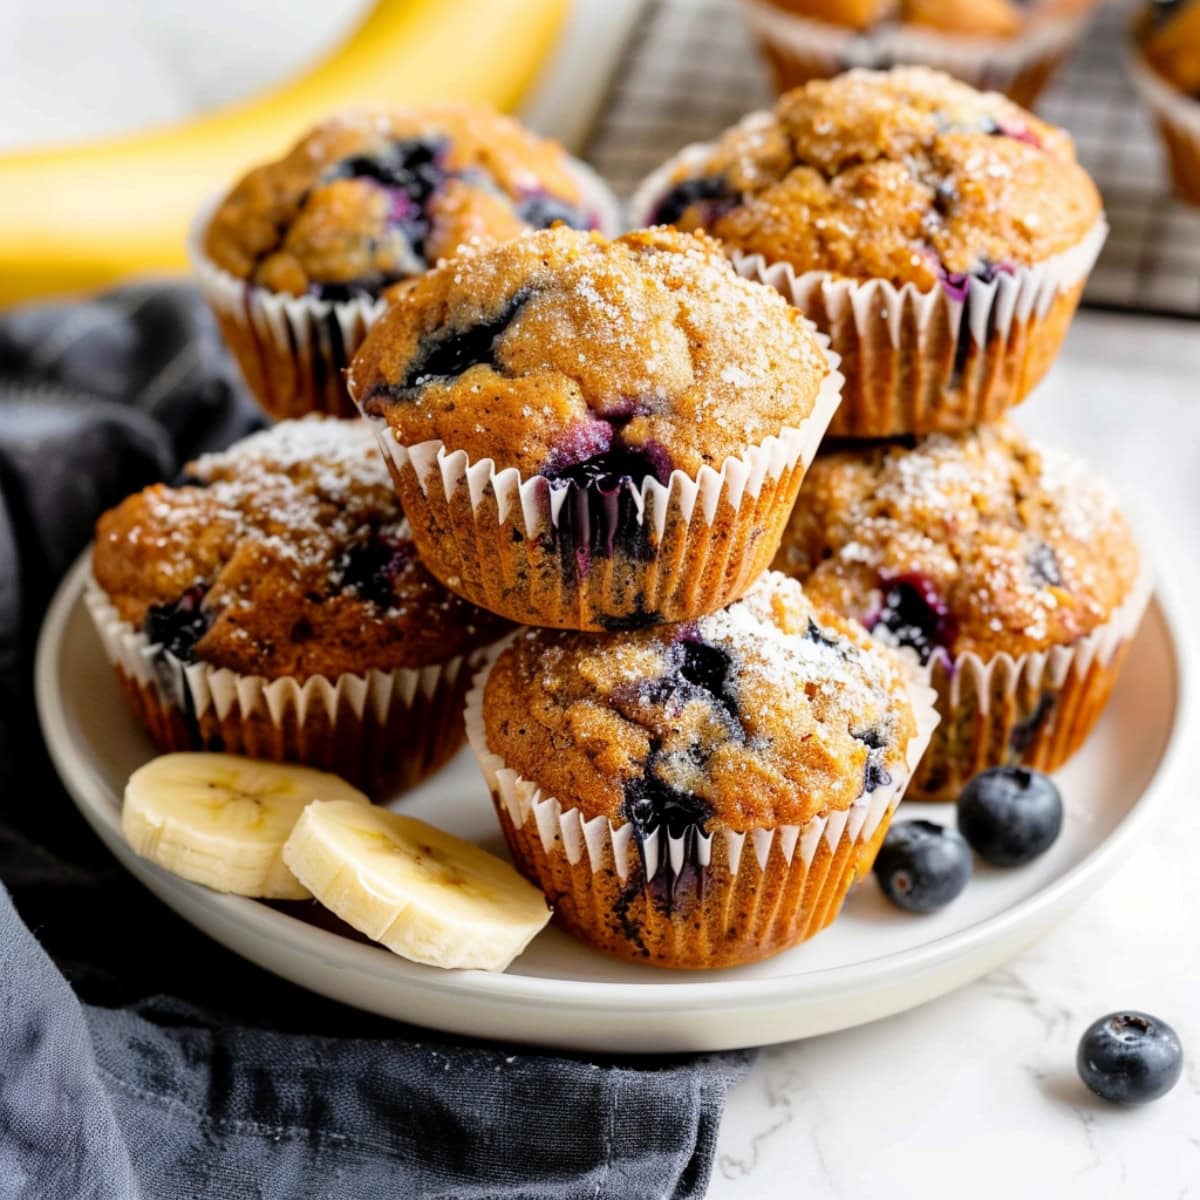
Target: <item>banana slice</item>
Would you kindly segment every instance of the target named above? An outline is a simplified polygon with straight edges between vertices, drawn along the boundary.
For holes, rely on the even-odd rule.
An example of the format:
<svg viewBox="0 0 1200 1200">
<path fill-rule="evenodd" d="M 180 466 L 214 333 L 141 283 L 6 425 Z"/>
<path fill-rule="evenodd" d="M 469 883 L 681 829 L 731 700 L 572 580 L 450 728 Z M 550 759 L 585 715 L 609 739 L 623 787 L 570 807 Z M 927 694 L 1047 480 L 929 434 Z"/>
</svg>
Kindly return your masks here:
<svg viewBox="0 0 1200 1200">
<path fill-rule="evenodd" d="M 282 863 L 281 850 L 305 806 L 318 797 L 358 808 L 370 805 L 367 797 L 336 776 L 304 767 L 212 753 L 174 753 L 155 758 L 132 774 L 126 786 L 122 816 L 123 834 L 135 852 L 182 877 L 222 892 L 273 899 L 306 899 L 310 894 Z"/>
<path fill-rule="evenodd" d="M 522 878 L 511 866 L 480 848 L 414 818 L 337 801 L 322 801 L 307 806 L 283 849 L 283 861 L 318 900 L 353 927 L 406 959 L 439 967 L 503 971 L 547 923 L 551 915 L 542 893 Z"/>
</svg>

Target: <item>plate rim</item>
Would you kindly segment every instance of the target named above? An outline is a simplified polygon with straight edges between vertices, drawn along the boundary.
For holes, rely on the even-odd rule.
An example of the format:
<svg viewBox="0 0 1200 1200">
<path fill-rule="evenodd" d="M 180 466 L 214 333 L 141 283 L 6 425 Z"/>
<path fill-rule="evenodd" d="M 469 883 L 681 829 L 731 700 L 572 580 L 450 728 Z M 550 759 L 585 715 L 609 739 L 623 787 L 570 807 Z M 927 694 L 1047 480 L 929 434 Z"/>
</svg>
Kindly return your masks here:
<svg viewBox="0 0 1200 1200">
<path fill-rule="evenodd" d="M 34 673 L 36 709 L 47 749 L 67 794 L 107 847 L 134 877 L 147 872 L 163 887 L 183 893 L 192 903 L 210 907 L 227 920 L 250 922 L 256 934 L 286 940 L 297 952 L 331 961 L 335 956 L 345 968 L 429 992 L 473 997 L 500 1004 L 551 1004 L 570 1009 L 668 1012 L 684 1006 L 750 1009 L 792 998 L 799 1000 L 857 992 L 865 985 L 884 988 L 898 975 L 912 976 L 967 955 L 976 944 L 1000 941 L 1049 925 L 1056 914 L 1083 898 L 1115 868 L 1117 858 L 1146 830 L 1150 817 L 1163 807 L 1182 758 L 1184 737 L 1197 703 L 1190 667 L 1190 641 L 1175 598 L 1148 554 L 1153 584 L 1150 605 L 1158 609 L 1170 647 L 1175 704 L 1165 744 L 1148 782 L 1114 830 L 1074 866 L 1010 908 L 917 946 L 850 963 L 776 976 L 730 979 L 617 982 L 474 971 L 446 971 L 401 959 L 382 947 L 358 942 L 312 925 L 254 899 L 219 893 L 178 877 L 135 855 L 123 840 L 111 792 L 87 755 L 78 752 L 56 682 L 64 631 L 79 604 L 92 553 L 90 544 L 66 573 L 55 592 L 38 635 Z"/>
</svg>

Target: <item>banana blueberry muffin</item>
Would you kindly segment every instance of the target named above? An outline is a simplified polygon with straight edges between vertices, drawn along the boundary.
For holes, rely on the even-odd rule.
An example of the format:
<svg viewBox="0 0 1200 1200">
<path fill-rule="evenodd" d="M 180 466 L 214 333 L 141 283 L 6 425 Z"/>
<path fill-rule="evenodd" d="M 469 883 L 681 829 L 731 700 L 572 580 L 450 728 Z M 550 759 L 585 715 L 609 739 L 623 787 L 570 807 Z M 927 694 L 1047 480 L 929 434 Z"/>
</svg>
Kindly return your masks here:
<svg viewBox="0 0 1200 1200">
<path fill-rule="evenodd" d="M 744 11 L 782 92 L 816 78 L 827 78 L 851 67 L 888 67 L 906 62 L 940 68 L 973 85 L 1001 91 L 1019 103 L 1031 106 L 1062 58 L 1077 42 L 1095 0 L 743 0 Z"/>
<path fill-rule="evenodd" d="M 852 71 L 832 81 L 815 81 L 782 97 L 773 111 L 748 118 L 711 145 L 691 147 L 648 180 L 634 202 L 635 217 L 684 229 L 706 228 L 726 244 L 740 270 L 778 286 L 830 335 L 846 376 L 845 399 L 830 428 L 834 435 L 867 436 L 962 430 L 1019 402 L 1042 376 L 1058 350 L 1104 230 L 1097 189 L 1076 161 L 1070 137 L 994 93 L 980 93 L 939 73 L 920 68 L 899 68 L 888 72 Z"/>
<path fill-rule="evenodd" d="M 1134 79 L 1154 114 L 1164 140 L 1177 192 L 1184 199 L 1200 205 L 1200 2 L 1196 0 L 1161 0 L 1148 6 L 1134 24 L 1134 37 L 1138 53 L 1134 65 Z"/>
<path fill-rule="evenodd" d="M 580 169 L 556 143 L 538 138 L 515 121 L 485 108 L 444 104 L 420 108 L 349 112 L 332 117 L 308 132 L 284 158 L 252 169 L 220 203 L 201 231 L 199 249 L 221 327 L 254 393 L 272 416 L 296 416 L 315 408 L 353 416 L 341 378 L 367 321 L 392 286 L 423 272 L 462 245 L 510 238 L 526 229 L 547 227 L 557 221 L 586 230 L 602 223 L 594 185 L 587 195 Z M 333 319 L 300 328 L 314 345 L 292 347 L 282 337 L 276 354 L 263 339 L 272 332 L 270 311 L 327 316 L 332 305 L 285 303 L 303 297 L 337 303 Z M 247 318 L 246 298 L 275 297 L 260 319 Z"/>
<path fill-rule="evenodd" d="M 662 966 L 699 968 L 730 965 L 771 955 L 817 932 L 834 919 L 854 878 L 867 871 L 931 727 L 932 713 L 899 656 L 873 642 L 853 623 L 815 609 L 796 582 L 769 572 L 743 599 L 716 613 L 675 626 L 597 636 L 543 629 L 517 634 L 470 695 L 467 725 L 518 869 L 542 887 L 566 929 L 604 951 Z"/>
<path fill-rule="evenodd" d="M 350 369 L 350 393 L 380 431 L 422 558 L 444 585 L 490 610 L 526 623 L 593 629 L 687 619 L 736 599 L 768 565 L 799 483 L 837 400 L 838 379 L 809 323 L 771 290 L 738 277 L 711 239 L 661 230 L 631 234 L 614 241 L 560 227 L 462 254 L 415 281 L 375 326 Z"/>
<path fill-rule="evenodd" d="M 855 619 L 885 642 L 909 648 L 929 670 L 943 718 L 909 794 L 951 800 L 966 780 L 986 767 L 1014 761 L 1050 771 L 1081 745 L 1106 703 L 1145 601 L 1138 550 L 1109 490 L 1080 460 L 1033 444 L 1006 422 L 958 436 L 932 435 L 922 439 L 839 450 L 818 457 L 803 488 L 774 566 L 800 579 L 813 602 Z"/>
<path fill-rule="evenodd" d="M 501 623 L 442 589 L 424 570 L 371 433 L 362 423 L 312 417 L 248 437 L 228 450 L 193 461 L 177 486 L 153 485 L 103 515 L 97 525 L 90 607 L 130 701 L 161 749 L 219 750 L 316 766 L 342 775 L 375 795 L 415 782 L 447 759 L 462 741 L 461 707 L 471 668 L 482 647 L 504 632 Z"/>
</svg>

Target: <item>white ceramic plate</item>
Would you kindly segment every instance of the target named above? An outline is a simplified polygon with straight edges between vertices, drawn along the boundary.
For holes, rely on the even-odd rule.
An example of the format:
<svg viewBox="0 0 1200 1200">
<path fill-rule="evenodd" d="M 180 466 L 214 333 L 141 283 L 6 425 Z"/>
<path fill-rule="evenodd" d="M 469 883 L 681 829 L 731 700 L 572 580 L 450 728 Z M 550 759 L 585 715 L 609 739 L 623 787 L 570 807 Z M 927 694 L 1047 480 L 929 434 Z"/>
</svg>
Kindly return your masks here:
<svg viewBox="0 0 1200 1200">
<path fill-rule="evenodd" d="M 1167 759 L 1178 758 L 1183 701 L 1177 641 L 1161 593 L 1152 602 L 1109 709 L 1088 745 L 1059 776 L 1067 811 L 1064 832 L 1049 852 L 1026 868 L 1004 871 L 980 867 L 964 895 L 936 916 L 915 917 L 891 908 L 870 879 L 854 891 L 837 923 L 813 941 L 759 964 L 721 971 L 673 972 L 618 962 L 592 951 L 553 928 L 545 931 L 507 973 L 448 972 L 409 963 L 385 950 L 313 925 L 259 902 L 217 893 L 176 878 L 131 853 L 119 833 L 119 804 L 126 779 L 154 750 L 130 714 L 80 600 L 86 564 L 81 561 L 61 586 L 43 628 L 37 660 L 37 703 L 49 750 L 81 812 L 121 862 L 157 896 L 189 921 L 242 956 L 309 989 L 366 1010 L 452 1032 L 590 1051 L 657 1052 L 718 1049 L 795 1039 L 856 1025 L 920 1004 L 976 978 L 1031 943 L 1100 884 L 1125 858 L 1170 785 Z M 502 854 L 503 842 L 475 764 L 466 752 L 431 780 L 396 805 Z M 953 820 L 948 806 L 905 805 L 904 815 Z"/>
</svg>

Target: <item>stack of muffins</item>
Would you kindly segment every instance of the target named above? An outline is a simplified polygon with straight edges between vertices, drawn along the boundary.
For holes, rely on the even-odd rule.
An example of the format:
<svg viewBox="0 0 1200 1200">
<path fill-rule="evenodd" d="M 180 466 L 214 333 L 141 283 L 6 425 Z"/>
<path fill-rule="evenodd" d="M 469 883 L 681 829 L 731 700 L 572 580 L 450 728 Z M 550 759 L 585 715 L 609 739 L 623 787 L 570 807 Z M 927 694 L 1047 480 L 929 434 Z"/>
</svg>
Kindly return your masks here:
<svg viewBox="0 0 1200 1200">
<path fill-rule="evenodd" d="M 426 776 L 469 737 L 516 866 L 543 890 L 566 929 L 604 951 L 661 966 L 702 968 L 754 961 L 825 928 L 873 860 L 906 787 L 940 799 L 982 767 L 1014 758 L 1052 768 L 1079 744 L 1104 703 L 1145 598 L 1136 551 L 1108 493 L 1076 462 L 1031 446 L 1000 417 L 1038 382 L 1056 353 L 1105 230 L 1098 199 L 1064 135 L 1006 102 L 927 71 L 899 70 L 809 84 L 708 147 L 691 147 L 650 178 L 633 205 L 640 230 L 609 241 L 610 196 L 556 147 L 489 113 L 448 108 L 341 118 L 319 127 L 285 159 L 252 172 L 199 224 L 193 248 L 201 281 L 253 393 L 280 424 L 130 499 L 100 520 L 88 603 L 131 704 L 162 749 L 219 749 L 334 769 L 380 800 Z M 852 441 L 816 458 L 825 431 Z"/>
<path fill-rule="evenodd" d="M 941 723 L 909 793 L 916 798 L 954 799 L 965 780 L 984 767 L 1015 761 L 1051 771 L 1081 745 L 1107 699 L 1148 595 L 1131 533 L 1107 489 L 1076 459 L 1032 444 L 1002 417 L 1043 378 L 1061 344 L 1106 230 L 1097 189 L 1076 162 L 1070 138 L 997 94 L 983 94 L 926 68 L 898 68 L 886 73 L 856 71 L 785 94 L 772 112 L 750 116 L 712 145 L 689 147 L 651 176 L 634 200 L 635 218 L 710 230 L 722 239 L 739 274 L 773 285 L 829 334 L 846 376 L 844 399 L 830 431 L 847 440 L 817 460 L 805 484 L 775 565 L 803 581 L 809 597 L 851 618 L 919 659 L 937 692 Z"/>
</svg>

